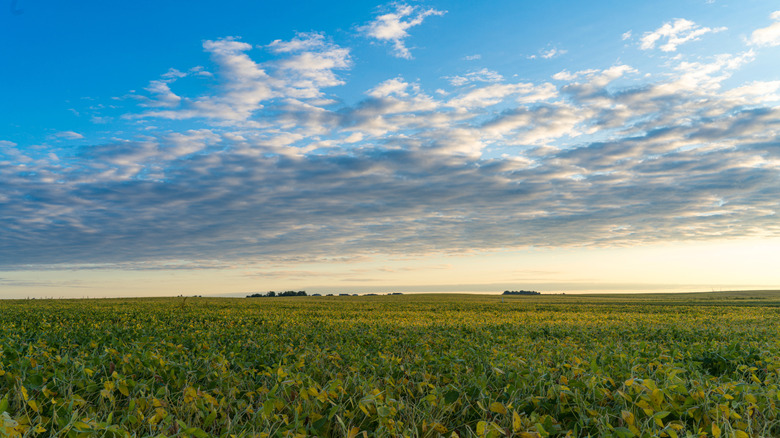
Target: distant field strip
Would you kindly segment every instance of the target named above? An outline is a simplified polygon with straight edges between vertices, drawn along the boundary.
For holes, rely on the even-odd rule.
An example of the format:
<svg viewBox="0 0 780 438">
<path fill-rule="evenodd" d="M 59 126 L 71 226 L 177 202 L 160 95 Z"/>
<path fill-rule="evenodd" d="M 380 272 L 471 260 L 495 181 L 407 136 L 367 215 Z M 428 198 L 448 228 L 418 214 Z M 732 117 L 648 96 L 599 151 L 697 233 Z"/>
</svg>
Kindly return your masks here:
<svg viewBox="0 0 780 438">
<path fill-rule="evenodd" d="M 0 301 L 0 436 L 117 437 L 439 437 L 562 437 L 772 437 L 780 434 L 780 295 L 769 292 L 734 294 L 596 297 L 558 296 L 512 297 L 445 295 L 231 299 L 200 298 Z"/>
</svg>

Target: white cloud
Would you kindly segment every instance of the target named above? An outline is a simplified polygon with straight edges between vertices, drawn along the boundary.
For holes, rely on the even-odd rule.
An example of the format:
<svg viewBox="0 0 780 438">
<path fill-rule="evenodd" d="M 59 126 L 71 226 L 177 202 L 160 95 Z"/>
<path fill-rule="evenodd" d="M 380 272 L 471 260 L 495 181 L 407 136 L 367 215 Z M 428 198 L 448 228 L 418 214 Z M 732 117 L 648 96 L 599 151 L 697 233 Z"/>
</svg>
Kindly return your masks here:
<svg viewBox="0 0 780 438">
<path fill-rule="evenodd" d="M 550 59 L 557 56 L 562 55 L 567 53 L 567 50 L 559 49 L 553 46 L 552 48 L 540 50 L 538 54 L 530 55 L 526 57 L 529 59 L 536 59 L 540 57 L 544 59 Z"/>
<path fill-rule="evenodd" d="M 313 98 L 321 96 L 321 88 L 331 87 L 345 83 L 336 76 L 335 70 L 341 70 L 348 69 L 351 65 L 349 50 L 332 44 L 323 43 L 319 37 L 312 38 L 317 44 L 309 43 L 299 47 L 305 47 L 309 49 L 293 55 L 276 63 L 282 74 L 278 79 L 282 79 L 288 82 L 286 95 L 299 98 Z M 287 47 L 283 53 L 287 53 L 299 50 Z"/>
<path fill-rule="evenodd" d="M 203 46 L 205 51 L 209 52 L 212 60 L 218 67 L 216 77 L 220 84 L 215 93 L 186 99 L 173 93 L 169 85 L 175 80 L 188 74 L 205 75 L 202 67 L 193 68 L 186 74 L 173 69 L 164 75 L 161 80 L 152 81 L 145 90 L 152 94 L 152 98 L 140 97 L 143 101 L 142 106 L 167 109 L 147 112 L 135 117 L 159 117 L 173 119 L 205 118 L 221 120 L 227 123 L 247 123 L 251 116 L 266 103 L 278 99 L 290 98 L 297 99 L 318 99 L 324 103 L 322 89 L 343 84 L 343 80 L 337 76 L 336 71 L 351 68 L 350 50 L 328 42 L 321 33 L 300 33 L 290 41 L 276 40 L 266 47 L 274 53 L 284 56 L 280 59 L 258 64 L 249 55 L 253 45 L 230 38 L 204 41 Z"/>
<path fill-rule="evenodd" d="M 489 85 L 471 90 L 450 100 L 446 105 L 462 110 L 491 106 L 499 103 L 511 96 L 517 96 L 516 99 L 521 102 L 526 103 L 545 100 L 555 97 L 558 94 L 556 88 L 550 84 L 535 85 L 531 83 L 516 83 L 514 84 L 497 84 Z"/>
<path fill-rule="evenodd" d="M 474 82 L 499 82 L 503 80 L 503 76 L 496 72 L 483 67 L 481 70 L 468 73 L 462 76 L 458 76 L 448 77 L 451 84 L 455 86 L 462 86 Z"/>
<path fill-rule="evenodd" d="M 598 72 L 600 70 L 592 69 L 584 70 L 571 73 L 567 70 L 563 70 L 553 75 L 552 78 L 556 80 L 563 81 L 570 81 L 583 76 L 588 76 Z"/>
<path fill-rule="evenodd" d="M 535 109 L 519 108 L 504 112 L 484 125 L 484 130 L 492 135 L 505 136 L 510 144 L 520 144 L 543 145 L 553 139 L 558 139 L 564 136 L 575 137 L 581 135 L 576 127 L 593 115 L 592 111 L 584 110 L 565 104 L 558 103 L 554 104 L 541 105 Z"/>
<path fill-rule="evenodd" d="M 667 93 L 672 93 L 682 91 L 689 91 L 698 92 L 704 89 L 708 89 L 715 90 L 720 88 L 722 82 L 730 77 L 735 70 L 755 59 L 755 53 L 751 50 L 738 55 L 724 54 L 715 56 L 713 61 L 708 63 L 683 61 L 673 68 L 679 73 L 674 80 L 658 85 L 657 90 L 665 89 Z"/>
<path fill-rule="evenodd" d="M 62 131 L 64 132 L 59 132 L 53 135 L 53 137 L 58 138 L 72 140 L 82 139 L 85 137 L 81 134 L 73 131 Z"/>
<path fill-rule="evenodd" d="M 298 33 L 292 40 L 288 41 L 277 39 L 266 46 L 274 53 L 285 53 L 305 51 L 317 49 L 325 45 L 324 34 L 320 33 L 312 32 L 310 33 Z"/>
<path fill-rule="evenodd" d="M 265 70 L 252 60 L 246 52 L 252 49 L 252 45 L 230 38 L 216 40 L 208 40 L 203 43 L 204 49 L 210 53 L 212 59 L 218 66 L 219 77 L 222 81 L 222 93 L 214 96 L 206 96 L 196 99 L 192 104 L 192 108 L 188 111 L 163 113 L 175 118 L 203 117 L 239 121 L 248 119 L 254 111 L 262 107 L 261 102 L 271 99 L 274 95 L 271 78 L 267 74 Z"/>
<path fill-rule="evenodd" d="M 178 106 L 182 98 L 171 91 L 169 83 L 173 80 L 157 80 L 153 81 L 150 81 L 149 85 L 144 89 L 156 97 L 150 99 L 144 98 L 142 103 L 139 105 L 147 107 L 159 107 L 172 108 Z"/>
<path fill-rule="evenodd" d="M 410 85 L 400 77 L 387 80 L 379 84 L 367 92 L 368 95 L 373 97 L 380 98 L 395 95 L 403 97 L 409 94 L 405 91 Z"/>
<path fill-rule="evenodd" d="M 751 44 L 759 46 L 775 46 L 780 45 L 780 11 L 775 11 L 769 17 L 776 21 L 769 26 L 764 28 L 759 28 L 752 32 L 750 40 Z"/>
<path fill-rule="evenodd" d="M 632 31 L 630 30 L 624 33 L 623 33 L 621 37 L 623 41 L 630 39 L 632 36 Z"/>
<path fill-rule="evenodd" d="M 422 23 L 426 17 L 433 15 L 439 16 L 444 15 L 447 11 L 442 11 L 431 8 L 422 11 L 419 7 L 400 3 L 393 4 L 395 11 L 380 15 L 373 21 L 365 25 L 358 28 L 359 31 L 369 37 L 385 42 L 391 42 L 393 45 L 393 52 L 396 57 L 407 59 L 412 59 L 411 51 L 405 46 L 404 40 L 410 36 L 407 30 Z"/>
<path fill-rule="evenodd" d="M 659 47 L 661 51 L 668 52 L 676 51 L 678 46 L 684 43 L 697 40 L 704 34 L 718 32 L 726 30 L 726 27 L 715 28 L 703 27 L 687 19 L 677 19 L 671 23 L 666 23 L 659 28 L 652 32 L 646 32 L 640 40 L 640 48 L 643 50 L 649 50 L 655 48 L 656 44 L 663 40 L 667 41 Z"/>
<path fill-rule="evenodd" d="M 362 133 L 358 132 L 354 132 L 342 140 L 346 143 L 354 143 L 359 142 L 363 140 L 364 136 Z"/>
<path fill-rule="evenodd" d="M 465 56 L 461 59 L 467 61 L 477 60 L 481 59 L 481 54 L 473 54 L 475 55 L 471 55 Z"/>
<path fill-rule="evenodd" d="M 746 104 L 762 102 L 771 102 L 780 100 L 780 81 L 755 81 L 745 85 L 731 89 L 723 93 L 725 97 L 739 100 Z"/>
<path fill-rule="evenodd" d="M 540 52 L 540 56 L 545 59 L 549 59 L 554 57 L 558 55 L 562 55 L 568 52 L 565 50 L 555 48 L 551 48 L 551 49 L 544 51 Z"/>
</svg>

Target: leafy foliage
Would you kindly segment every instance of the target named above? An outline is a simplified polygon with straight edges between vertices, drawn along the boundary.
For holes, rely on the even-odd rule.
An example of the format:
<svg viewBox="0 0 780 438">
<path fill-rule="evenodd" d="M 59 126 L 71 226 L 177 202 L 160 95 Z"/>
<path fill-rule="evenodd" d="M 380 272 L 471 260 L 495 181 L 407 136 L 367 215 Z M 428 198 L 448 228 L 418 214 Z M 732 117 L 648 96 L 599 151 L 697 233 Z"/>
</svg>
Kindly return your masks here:
<svg viewBox="0 0 780 438">
<path fill-rule="evenodd" d="M 702 300 L 541 296 L 537 298 L 469 296 L 402 296 L 287 298 L 268 300 L 190 298 L 185 305 L 178 299 L 0 301 L 0 436 L 125 437 L 291 436 L 530 437 L 583 436 L 631 437 L 780 436 L 780 315 L 777 298 L 722 301 Z"/>
</svg>

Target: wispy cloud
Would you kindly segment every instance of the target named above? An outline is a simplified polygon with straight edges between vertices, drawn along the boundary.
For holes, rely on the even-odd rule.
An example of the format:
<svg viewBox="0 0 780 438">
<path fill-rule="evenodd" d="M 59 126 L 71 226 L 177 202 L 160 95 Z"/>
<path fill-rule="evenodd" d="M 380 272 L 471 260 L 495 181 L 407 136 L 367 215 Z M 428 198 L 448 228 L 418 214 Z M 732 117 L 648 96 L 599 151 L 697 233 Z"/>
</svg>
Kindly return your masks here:
<svg viewBox="0 0 780 438">
<path fill-rule="evenodd" d="M 750 43 L 759 46 L 775 46 L 780 45 L 780 10 L 772 13 L 770 18 L 774 20 L 774 23 L 767 27 L 757 29 L 751 33 Z"/>
<path fill-rule="evenodd" d="M 550 59 L 568 53 L 568 51 L 563 49 L 559 49 L 556 47 L 552 47 L 546 49 L 540 50 L 538 54 L 530 55 L 529 54 L 528 59 L 535 59 L 539 58 L 546 59 Z"/>
<path fill-rule="evenodd" d="M 430 8 L 426 9 L 402 3 L 392 3 L 386 8 L 393 11 L 378 15 L 374 20 L 367 24 L 359 27 L 358 31 L 368 37 L 383 42 L 388 42 L 393 44 L 393 54 L 397 57 L 407 59 L 413 59 L 410 50 L 405 46 L 405 41 L 409 36 L 408 29 L 422 24 L 425 19 L 430 16 L 439 16 L 443 15 L 447 12 Z"/>
<path fill-rule="evenodd" d="M 698 40 L 702 36 L 708 33 L 713 33 L 728 30 L 724 27 L 715 28 L 703 27 L 687 19 L 677 19 L 672 22 L 665 23 L 659 28 L 651 32 L 647 32 L 640 38 L 640 49 L 645 50 L 654 49 L 658 43 L 664 42 L 658 47 L 665 52 L 672 52 L 676 51 L 678 46 L 687 42 Z"/>
<path fill-rule="evenodd" d="M 54 138 L 64 139 L 69 140 L 73 140 L 82 139 L 85 137 L 81 134 L 73 131 L 63 131 L 52 135 L 51 137 Z"/>
<path fill-rule="evenodd" d="M 461 86 L 475 82 L 499 82 L 503 80 L 503 76 L 496 72 L 485 68 L 480 70 L 467 73 L 463 75 L 449 77 L 447 78 L 452 85 L 457 86 Z"/>
</svg>

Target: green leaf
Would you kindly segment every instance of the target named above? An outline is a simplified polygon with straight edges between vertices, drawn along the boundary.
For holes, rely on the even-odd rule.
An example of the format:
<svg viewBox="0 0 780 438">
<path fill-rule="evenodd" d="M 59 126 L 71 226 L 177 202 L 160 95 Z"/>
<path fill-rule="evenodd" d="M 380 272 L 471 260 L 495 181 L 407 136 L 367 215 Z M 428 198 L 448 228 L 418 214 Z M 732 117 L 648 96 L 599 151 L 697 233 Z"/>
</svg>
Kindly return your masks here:
<svg viewBox="0 0 780 438">
<path fill-rule="evenodd" d="M 273 412 L 274 412 L 275 408 L 275 404 L 274 400 L 268 399 L 263 404 L 263 411 L 265 415 L 270 417 Z"/>
<path fill-rule="evenodd" d="M 315 421 L 312 425 L 313 429 L 318 430 L 318 431 L 323 428 L 326 424 L 328 420 L 328 418 L 327 417 L 323 417 Z"/>
<path fill-rule="evenodd" d="M 659 411 L 652 416 L 656 418 L 662 419 L 669 415 L 671 413 L 668 411 Z"/>
<path fill-rule="evenodd" d="M 449 390 L 444 396 L 444 400 L 446 404 L 451 404 L 457 401 L 460 396 L 459 392 L 454 390 Z"/>
<path fill-rule="evenodd" d="M 191 432 L 195 437 L 200 438 L 209 438 L 210 436 L 208 433 L 198 428 L 194 428 L 196 429 L 192 432 Z"/>
<path fill-rule="evenodd" d="M 636 436 L 632 431 L 624 427 L 615 427 L 614 429 L 619 438 L 632 438 Z"/>
<path fill-rule="evenodd" d="M 212 423 L 213 423 L 217 416 L 217 412 L 216 411 L 212 411 L 204 420 L 204 427 L 210 427 Z"/>
</svg>

